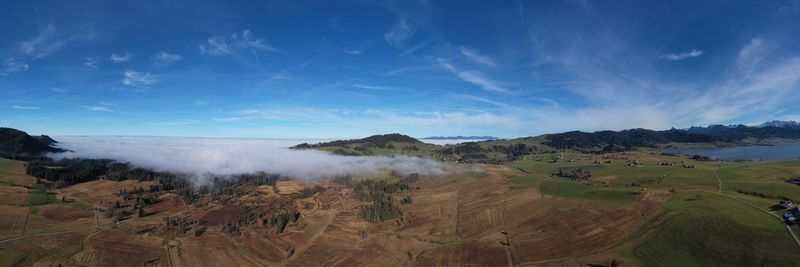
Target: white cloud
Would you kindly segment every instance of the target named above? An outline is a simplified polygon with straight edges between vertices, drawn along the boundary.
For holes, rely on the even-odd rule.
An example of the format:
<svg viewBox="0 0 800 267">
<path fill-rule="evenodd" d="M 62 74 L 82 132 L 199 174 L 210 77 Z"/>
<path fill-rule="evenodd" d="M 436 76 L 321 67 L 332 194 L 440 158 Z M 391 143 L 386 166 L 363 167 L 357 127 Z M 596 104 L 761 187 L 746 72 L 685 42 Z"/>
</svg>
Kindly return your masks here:
<svg viewBox="0 0 800 267">
<path fill-rule="evenodd" d="M 768 55 L 775 49 L 775 45 L 772 44 L 760 38 L 754 38 L 740 50 L 737 60 L 737 64 L 739 68 L 747 73 L 753 71 L 764 58 Z"/>
<path fill-rule="evenodd" d="M 401 18 L 393 28 L 389 31 L 384 34 L 384 39 L 387 43 L 396 48 L 400 48 L 405 47 L 405 42 L 415 34 L 416 29 L 413 25 L 409 23 L 407 19 Z"/>
<path fill-rule="evenodd" d="M 44 28 L 34 37 L 28 40 L 22 42 L 20 45 L 23 53 L 30 55 L 35 59 L 43 57 L 47 55 L 60 49 L 63 43 L 59 42 L 54 42 L 55 40 L 56 30 L 53 24 L 51 23 Z"/>
<path fill-rule="evenodd" d="M 456 69 L 456 67 L 442 59 L 439 59 L 439 63 L 449 71 L 455 74 L 462 80 L 479 87 L 484 90 L 489 92 L 502 93 L 507 93 L 511 91 L 500 85 L 496 82 L 489 79 L 484 76 L 480 72 L 467 70 L 465 71 Z"/>
<path fill-rule="evenodd" d="M 40 59 L 58 51 L 68 44 L 78 41 L 88 40 L 94 37 L 90 32 L 70 35 L 67 35 L 63 32 L 59 32 L 54 25 L 51 23 L 39 31 L 37 35 L 20 43 L 20 48 L 23 54 L 30 56 L 33 59 Z"/>
<path fill-rule="evenodd" d="M 37 106 L 27 106 L 13 105 L 12 107 L 13 109 L 28 110 L 38 110 L 41 108 Z"/>
<path fill-rule="evenodd" d="M 9 58 L 4 61 L 5 68 L 0 73 L 0 74 L 4 75 L 8 75 L 14 73 L 21 72 L 26 70 L 29 69 L 29 65 L 26 62 L 20 61 L 14 58 Z"/>
<path fill-rule="evenodd" d="M 103 137 L 57 136 L 58 146 L 71 151 L 66 153 L 52 154 L 55 158 L 70 157 L 97 158 L 107 158 L 130 163 L 136 166 L 158 170 L 193 174 L 193 181 L 199 185 L 207 182 L 203 174 L 232 175 L 245 173 L 266 172 L 299 179 L 315 179 L 347 175 L 362 175 L 393 171 L 403 174 L 418 173 L 422 175 L 442 175 L 459 169 L 432 160 L 406 156 L 365 156 L 359 157 L 341 156 L 315 150 L 291 150 L 287 147 L 303 142 L 314 142 L 314 140 L 296 140 L 292 141 L 253 139 L 172 138 L 164 137 Z"/>
<path fill-rule="evenodd" d="M 151 74 L 139 72 L 131 70 L 124 71 L 124 77 L 122 83 L 127 86 L 132 86 L 136 87 L 147 86 L 152 84 L 156 82 L 155 78 Z"/>
<path fill-rule="evenodd" d="M 123 55 L 119 55 L 115 53 L 112 53 L 110 57 L 110 61 L 114 63 L 121 63 L 129 61 L 131 58 L 131 57 L 126 51 Z"/>
<path fill-rule="evenodd" d="M 159 122 L 152 122 L 146 123 L 146 124 L 154 126 L 175 126 L 190 125 L 199 123 L 201 122 L 197 120 L 187 119 L 182 119 L 180 120 L 167 121 Z"/>
<path fill-rule="evenodd" d="M 490 57 L 485 55 L 482 55 L 476 51 L 464 47 L 460 47 L 460 51 L 463 55 L 472 60 L 480 64 L 487 65 L 487 66 L 496 67 L 497 65 L 494 60 Z"/>
<path fill-rule="evenodd" d="M 397 91 L 394 89 L 389 87 L 373 85 L 364 84 L 358 83 L 351 85 L 356 88 L 367 89 L 371 90 L 388 91 Z"/>
<path fill-rule="evenodd" d="M 353 50 L 348 49 L 344 49 L 344 53 L 346 54 L 353 55 L 361 55 L 362 53 L 362 51 L 353 49 Z"/>
<path fill-rule="evenodd" d="M 671 61 L 678 61 L 683 60 L 689 58 L 698 57 L 704 55 L 705 52 L 701 50 L 692 49 L 691 51 L 682 53 L 674 53 L 661 55 L 660 58 L 664 60 Z"/>
<path fill-rule="evenodd" d="M 217 36 L 208 38 L 206 44 L 199 45 L 200 52 L 205 54 L 214 55 L 235 55 L 238 50 L 248 49 L 253 50 L 261 50 L 271 52 L 278 52 L 280 51 L 272 46 L 263 39 L 255 38 L 247 28 L 238 33 L 234 33 L 229 36 Z"/>
<path fill-rule="evenodd" d="M 90 111 L 101 112 L 113 112 L 113 110 L 105 106 L 94 106 L 82 105 L 81 107 L 86 110 Z"/>
<path fill-rule="evenodd" d="M 182 58 L 181 56 L 177 54 L 173 54 L 165 51 L 160 51 L 152 57 L 152 59 L 155 65 L 160 66 L 165 66 L 170 65 L 176 62 L 181 60 Z"/>
<path fill-rule="evenodd" d="M 84 61 L 83 65 L 92 68 L 96 68 L 99 66 L 97 65 L 99 62 L 93 58 L 89 57 L 87 57 L 85 63 Z"/>
</svg>

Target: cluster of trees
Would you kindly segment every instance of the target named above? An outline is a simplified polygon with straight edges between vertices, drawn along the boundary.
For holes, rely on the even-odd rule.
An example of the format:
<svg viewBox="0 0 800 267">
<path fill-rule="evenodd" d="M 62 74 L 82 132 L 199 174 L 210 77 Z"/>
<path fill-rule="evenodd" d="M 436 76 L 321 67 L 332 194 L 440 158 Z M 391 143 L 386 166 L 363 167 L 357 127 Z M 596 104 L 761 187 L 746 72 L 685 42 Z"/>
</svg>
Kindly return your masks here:
<svg viewBox="0 0 800 267">
<path fill-rule="evenodd" d="M 317 185 L 313 186 L 315 187 L 310 187 L 304 188 L 292 194 L 291 197 L 294 199 L 302 199 L 310 197 L 318 193 L 324 192 L 326 190 L 324 187 Z"/>
<path fill-rule="evenodd" d="M 714 161 L 711 157 L 707 156 L 698 155 L 694 155 L 690 158 L 696 161 Z"/>
<path fill-rule="evenodd" d="M 264 225 L 268 227 L 274 227 L 275 233 L 282 233 L 287 225 L 291 223 L 295 223 L 300 217 L 300 211 L 283 211 L 265 219 L 264 220 Z"/>
<path fill-rule="evenodd" d="M 84 182 L 95 180 L 102 176 L 110 180 L 120 181 L 131 179 L 142 181 L 153 181 L 156 183 L 146 189 L 142 189 L 140 193 L 145 191 L 152 192 L 168 191 L 191 186 L 184 175 L 166 172 L 158 172 L 147 169 L 133 167 L 126 163 L 120 163 L 107 159 L 85 159 L 79 158 L 55 160 L 48 158 L 41 158 L 27 163 L 26 170 L 26 174 L 37 178 L 44 179 L 55 182 L 54 186 L 58 188 Z"/>
<path fill-rule="evenodd" d="M 187 174 L 154 171 L 149 169 L 134 167 L 127 163 L 122 163 L 106 159 L 83 159 L 79 158 L 55 160 L 47 158 L 42 158 L 28 163 L 26 169 L 27 174 L 37 178 L 53 181 L 56 188 L 59 188 L 79 183 L 95 180 L 101 177 L 110 180 L 119 181 L 133 179 L 141 181 L 151 181 L 155 183 L 147 187 L 140 187 L 133 190 L 124 190 L 119 193 L 126 201 L 141 196 L 147 193 L 152 193 L 168 191 L 174 191 L 182 198 L 185 203 L 190 204 L 194 202 L 198 194 L 210 193 L 215 196 L 235 193 L 236 188 L 248 185 L 252 186 L 267 185 L 275 186 L 281 178 L 278 174 L 270 174 L 262 172 L 227 176 L 221 176 L 206 174 L 210 184 L 201 186 L 197 193 L 190 183 Z"/>
<path fill-rule="evenodd" d="M 385 181 L 364 180 L 352 183 L 354 195 L 358 200 L 370 202 L 370 204 L 360 207 L 358 211 L 358 217 L 369 222 L 380 222 L 392 219 L 400 219 L 402 222 L 402 210 L 396 205 L 392 195 L 396 193 L 407 192 L 411 190 L 410 183 L 418 180 L 420 175 L 413 173 L 402 178 L 398 182 L 392 183 L 388 183 Z M 406 196 L 399 201 L 402 204 L 408 204 L 412 203 L 411 196 Z"/>
<path fill-rule="evenodd" d="M 222 232 L 234 237 L 242 235 L 241 234 L 241 223 L 238 221 L 230 221 L 232 222 L 227 222 L 221 227 Z"/>
<path fill-rule="evenodd" d="M 573 169 L 569 169 L 559 168 L 558 170 L 554 175 L 561 177 L 567 178 L 573 180 L 587 180 L 592 176 L 590 171 L 581 169 L 582 168 Z"/>
<path fill-rule="evenodd" d="M 63 159 L 56 161 L 49 159 L 43 159 L 29 162 L 26 167 L 26 174 L 35 177 L 56 182 L 54 187 L 58 188 L 74 184 L 95 180 L 100 176 L 106 174 L 111 160 L 95 159 Z"/>
<path fill-rule="evenodd" d="M 190 230 L 192 224 L 197 224 L 197 222 L 184 217 L 163 217 L 164 225 L 162 231 L 163 233 L 170 229 L 174 228 L 177 235 L 181 235 L 185 233 Z M 193 235 L 200 236 L 196 231 Z"/>
<path fill-rule="evenodd" d="M 377 201 L 383 199 L 388 195 L 394 194 L 394 193 L 407 191 L 411 188 L 408 183 L 401 181 L 394 183 L 388 183 L 382 180 L 378 181 L 370 180 L 363 180 L 354 184 L 354 193 L 356 198 L 362 201 Z"/>
<path fill-rule="evenodd" d="M 282 177 L 278 174 L 273 174 L 262 172 L 255 172 L 257 173 L 222 176 L 207 174 L 207 179 L 210 180 L 210 185 L 201 186 L 200 192 L 209 192 L 213 195 L 232 194 L 235 189 L 244 186 L 257 186 L 266 185 L 273 186 L 273 190 L 277 183 Z"/>
<path fill-rule="evenodd" d="M 529 147 L 523 143 L 514 143 L 516 144 L 511 144 L 507 146 L 495 145 L 492 148 L 493 151 L 507 155 L 508 159 L 512 161 L 520 158 L 523 156 L 532 154 L 537 149 L 534 147 Z"/>
<path fill-rule="evenodd" d="M 437 151 L 440 154 L 446 156 L 452 156 L 459 159 L 464 162 L 477 163 L 497 163 L 511 161 L 519 159 L 526 155 L 534 154 L 536 147 L 530 147 L 524 143 L 515 143 L 504 145 L 495 144 L 488 148 L 484 148 L 477 142 L 466 142 L 448 146 Z M 487 153 L 503 154 L 499 157 L 491 157 L 487 156 Z"/>
<path fill-rule="evenodd" d="M 115 222 L 118 222 L 127 219 L 132 213 L 133 212 L 129 209 L 121 206 L 120 205 L 119 201 L 114 204 L 110 204 L 106 209 L 103 215 L 107 218 L 111 218 L 113 217 Z"/>
<path fill-rule="evenodd" d="M 376 199 L 369 205 L 363 206 L 359 209 L 358 216 L 362 219 L 374 223 L 381 222 L 392 219 L 401 218 L 402 216 L 402 212 L 400 208 L 394 205 L 391 196 L 384 195 L 380 198 Z"/>
</svg>

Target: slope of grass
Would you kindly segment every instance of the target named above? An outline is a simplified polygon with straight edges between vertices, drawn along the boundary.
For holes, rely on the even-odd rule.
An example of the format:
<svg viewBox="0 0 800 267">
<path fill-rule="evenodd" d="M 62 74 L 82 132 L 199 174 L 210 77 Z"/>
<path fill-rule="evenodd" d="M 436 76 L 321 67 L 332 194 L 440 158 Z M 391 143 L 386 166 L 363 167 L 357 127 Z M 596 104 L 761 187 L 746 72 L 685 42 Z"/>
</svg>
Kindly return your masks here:
<svg viewBox="0 0 800 267">
<path fill-rule="evenodd" d="M 780 222 L 776 219 L 753 208 L 719 195 L 704 191 L 686 191 L 678 194 L 669 201 L 666 207 L 672 215 L 633 250 L 633 255 L 646 266 L 795 266 L 800 260 L 800 251 Z"/>
<path fill-rule="evenodd" d="M 511 181 L 512 183 L 517 184 L 532 186 L 537 187 L 540 181 L 540 180 L 538 176 L 530 175 L 525 175 L 521 176 L 517 176 L 512 178 Z"/>
<path fill-rule="evenodd" d="M 609 188 L 602 188 L 584 184 L 579 182 L 567 180 L 563 178 L 548 178 L 539 182 L 539 189 L 542 193 L 557 196 L 571 198 L 577 198 L 607 201 L 631 201 L 635 200 L 636 196 L 632 191 L 628 191 Z"/>
<path fill-rule="evenodd" d="M 54 203 L 60 201 L 53 195 L 47 193 L 43 185 L 38 185 L 33 188 L 29 189 L 28 192 L 26 202 L 26 206 L 34 207 Z"/>
</svg>

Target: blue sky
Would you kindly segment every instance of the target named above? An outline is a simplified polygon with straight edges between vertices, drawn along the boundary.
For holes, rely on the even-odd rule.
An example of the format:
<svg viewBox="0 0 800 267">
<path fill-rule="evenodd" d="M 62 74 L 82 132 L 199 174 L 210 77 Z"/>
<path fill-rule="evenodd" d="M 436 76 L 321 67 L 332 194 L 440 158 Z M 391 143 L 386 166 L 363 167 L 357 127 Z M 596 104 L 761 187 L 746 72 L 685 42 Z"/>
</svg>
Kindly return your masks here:
<svg viewBox="0 0 800 267">
<path fill-rule="evenodd" d="M 497 1 L 172 1 L 3 1 L 0 17 L 0 125 L 39 134 L 204 136 L 213 137 L 356 137 L 397 131 L 419 137 L 433 135 L 488 135 L 512 137 L 573 130 L 624 129 L 638 127 L 661 129 L 718 123 L 755 123 L 776 119 L 800 119 L 800 1 Z"/>
</svg>

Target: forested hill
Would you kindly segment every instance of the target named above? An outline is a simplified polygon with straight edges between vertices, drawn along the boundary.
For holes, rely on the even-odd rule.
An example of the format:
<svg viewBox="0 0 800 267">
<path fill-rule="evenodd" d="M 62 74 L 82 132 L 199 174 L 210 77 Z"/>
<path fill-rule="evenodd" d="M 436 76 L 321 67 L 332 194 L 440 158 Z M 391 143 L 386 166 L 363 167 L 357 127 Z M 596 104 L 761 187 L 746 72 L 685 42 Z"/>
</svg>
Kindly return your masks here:
<svg viewBox="0 0 800 267">
<path fill-rule="evenodd" d="M 303 149 L 314 148 L 331 147 L 344 146 L 358 144 L 365 144 L 383 148 L 387 146 L 387 144 L 392 143 L 422 144 L 422 142 L 412 137 L 396 133 L 391 134 L 375 135 L 360 139 L 340 140 L 315 144 L 311 144 L 305 143 L 294 146 L 293 149 Z"/>
<path fill-rule="evenodd" d="M 706 127 L 692 127 L 687 130 L 688 132 L 706 134 L 714 136 L 730 141 L 739 141 L 748 138 L 762 139 L 771 138 L 800 139 L 800 128 L 793 127 L 793 125 L 781 126 L 756 126 L 734 125 L 729 126 L 721 125 L 713 125 Z"/>
<path fill-rule="evenodd" d="M 63 150 L 50 146 L 56 141 L 47 136 L 31 136 L 26 133 L 25 132 L 10 128 L 0 128 L 0 155 L 8 157 L 15 156 L 33 156 L 40 155 L 47 152 L 58 152 Z"/>
<path fill-rule="evenodd" d="M 590 150 L 602 150 L 608 152 L 626 150 L 630 150 L 634 147 L 650 147 L 660 144 L 673 142 L 688 143 L 706 143 L 724 141 L 716 136 L 673 129 L 664 131 L 658 131 L 643 129 L 630 129 L 632 130 L 614 131 L 602 131 L 590 133 L 577 131 L 555 134 L 549 134 L 544 136 L 547 141 L 544 143 L 552 147 L 561 149 L 570 148 Z"/>
<path fill-rule="evenodd" d="M 734 126 L 713 125 L 706 127 L 692 127 L 686 130 L 678 129 L 673 129 L 662 131 L 658 131 L 643 129 L 635 129 L 619 131 L 602 131 L 589 133 L 577 131 L 544 135 L 546 140 L 545 144 L 559 149 L 570 148 L 589 150 L 601 150 L 609 152 L 613 151 L 628 150 L 634 147 L 652 147 L 659 144 L 674 143 L 712 143 L 716 142 L 735 143 L 740 143 L 748 139 L 761 140 L 773 138 L 790 139 L 800 139 L 800 129 L 787 127 L 734 125 Z"/>
</svg>

